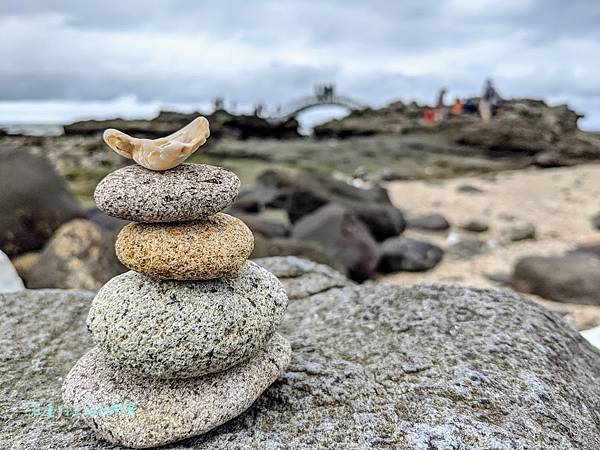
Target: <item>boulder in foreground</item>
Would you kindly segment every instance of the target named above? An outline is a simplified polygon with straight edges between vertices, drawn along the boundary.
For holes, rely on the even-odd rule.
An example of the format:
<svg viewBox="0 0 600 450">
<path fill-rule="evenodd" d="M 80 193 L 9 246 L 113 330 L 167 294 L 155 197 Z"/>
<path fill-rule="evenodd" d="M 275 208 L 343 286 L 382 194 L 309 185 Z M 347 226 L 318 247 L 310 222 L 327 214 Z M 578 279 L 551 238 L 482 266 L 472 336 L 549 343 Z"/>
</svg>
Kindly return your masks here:
<svg viewBox="0 0 600 450">
<path fill-rule="evenodd" d="M 182 442 L 173 449 L 264 448 L 395 448 L 600 449 L 600 425 L 596 412 L 600 410 L 600 354 L 557 315 L 509 291 L 427 285 L 407 288 L 387 285 L 335 287 L 343 283 L 322 272 L 318 276 L 323 282 L 315 295 L 300 295 L 299 289 L 288 307 L 281 333 L 292 342 L 292 361 L 287 371 L 245 413 L 205 435 Z M 0 397 L 5 401 L 4 426 L 0 431 L 0 448 L 66 448 L 107 449 L 106 444 L 68 418 L 32 420 L 29 402 L 59 402 L 62 378 L 91 344 L 84 324 L 91 297 L 78 291 L 26 291 L 15 294 L 0 295 L 0 306 L 9 319 L 0 322 L 0 341 L 7 342 L 0 367 Z M 273 262 L 284 285 L 313 277 L 311 263 L 299 263 L 296 258 L 280 258 Z"/>
</svg>

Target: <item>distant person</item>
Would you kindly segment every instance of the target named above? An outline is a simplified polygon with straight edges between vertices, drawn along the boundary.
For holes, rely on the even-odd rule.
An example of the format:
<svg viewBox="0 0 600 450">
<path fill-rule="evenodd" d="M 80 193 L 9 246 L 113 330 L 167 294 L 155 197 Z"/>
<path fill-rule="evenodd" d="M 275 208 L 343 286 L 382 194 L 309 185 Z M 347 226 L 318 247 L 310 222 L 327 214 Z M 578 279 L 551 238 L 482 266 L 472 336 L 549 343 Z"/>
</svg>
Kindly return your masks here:
<svg viewBox="0 0 600 450">
<path fill-rule="evenodd" d="M 482 120 L 486 122 L 490 121 L 492 117 L 494 110 L 498 104 L 499 98 L 498 93 L 493 84 L 492 80 L 488 78 L 485 83 L 484 87 L 479 104 L 479 109 Z"/>
<path fill-rule="evenodd" d="M 447 88 L 442 88 L 438 94 L 437 100 L 434 112 L 435 114 L 434 121 L 437 122 L 441 121 L 445 119 L 447 114 L 447 110 L 445 104 L 445 96 L 447 92 Z"/>
<path fill-rule="evenodd" d="M 463 110 L 463 104 L 460 98 L 456 98 L 451 110 L 451 114 L 455 116 L 458 116 L 462 114 Z"/>
<path fill-rule="evenodd" d="M 445 106 L 445 95 L 447 94 L 447 90 L 446 88 L 443 88 L 439 91 L 436 104 L 437 109 Z"/>
<path fill-rule="evenodd" d="M 477 99 L 475 98 L 467 98 L 464 103 L 462 109 L 463 113 L 466 113 L 475 114 L 479 112 L 479 103 Z"/>
<path fill-rule="evenodd" d="M 223 110 L 224 108 L 224 98 L 222 97 L 218 97 L 214 99 L 214 110 L 216 111 Z"/>
<path fill-rule="evenodd" d="M 424 110 L 424 120 L 425 124 L 429 125 L 434 123 L 434 112 L 432 108 L 426 107 Z"/>
</svg>

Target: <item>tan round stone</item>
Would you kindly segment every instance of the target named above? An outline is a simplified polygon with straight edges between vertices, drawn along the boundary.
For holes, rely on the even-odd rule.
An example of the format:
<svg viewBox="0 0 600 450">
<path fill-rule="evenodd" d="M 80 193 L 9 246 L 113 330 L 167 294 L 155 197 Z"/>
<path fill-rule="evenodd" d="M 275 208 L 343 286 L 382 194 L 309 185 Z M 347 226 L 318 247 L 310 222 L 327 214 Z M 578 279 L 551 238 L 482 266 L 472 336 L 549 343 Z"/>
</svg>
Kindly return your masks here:
<svg viewBox="0 0 600 450">
<path fill-rule="evenodd" d="M 143 223 L 131 223 L 121 230 L 115 246 L 118 259 L 130 269 L 155 278 L 178 280 L 205 280 L 236 275 L 253 250 L 254 242 L 252 231 L 240 220 L 222 212 L 201 221 L 157 224 Z"/>
</svg>

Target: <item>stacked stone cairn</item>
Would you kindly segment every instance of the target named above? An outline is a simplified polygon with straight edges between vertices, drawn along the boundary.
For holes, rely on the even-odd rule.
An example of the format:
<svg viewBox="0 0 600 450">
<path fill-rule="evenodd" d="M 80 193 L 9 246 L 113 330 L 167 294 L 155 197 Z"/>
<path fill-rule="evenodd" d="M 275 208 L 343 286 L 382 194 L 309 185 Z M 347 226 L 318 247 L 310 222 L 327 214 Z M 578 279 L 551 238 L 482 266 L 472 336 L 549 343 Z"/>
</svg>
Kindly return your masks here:
<svg viewBox="0 0 600 450">
<path fill-rule="evenodd" d="M 276 277 L 248 259 L 254 246 L 253 234 L 243 222 L 221 211 L 232 203 L 238 194 L 240 181 L 236 175 L 222 168 L 201 164 L 182 164 L 162 149 L 167 148 L 180 155 L 183 147 L 198 136 L 191 134 L 152 141 L 133 138 L 121 133 L 117 142 L 104 138 L 113 149 L 145 165 L 131 165 L 111 173 L 98 184 L 94 196 L 97 206 L 109 215 L 134 222 L 122 228 L 116 243 L 116 253 L 121 262 L 132 270 L 112 279 L 100 289 L 90 308 L 87 324 L 96 346 L 81 358 L 66 377 L 63 386 L 63 401 L 100 437 L 114 444 L 137 448 L 155 447 L 204 433 L 241 414 L 284 372 L 290 360 L 290 344 L 277 332 L 288 300 L 284 289 Z M 206 126 L 202 131 L 208 138 L 208 122 L 199 117 Z"/>
</svg>

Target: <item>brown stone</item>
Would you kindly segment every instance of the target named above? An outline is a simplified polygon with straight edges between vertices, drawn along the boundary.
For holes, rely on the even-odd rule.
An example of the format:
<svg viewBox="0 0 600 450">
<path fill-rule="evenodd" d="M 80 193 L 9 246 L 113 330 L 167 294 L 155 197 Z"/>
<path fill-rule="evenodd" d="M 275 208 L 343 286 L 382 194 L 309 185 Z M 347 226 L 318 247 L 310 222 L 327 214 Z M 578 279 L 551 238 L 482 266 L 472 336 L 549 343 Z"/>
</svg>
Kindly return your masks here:
<svg viewBox="0 0 600 450">
<path fill-rule="evenodd" d="M 255 243 L 250 229 L 240 220 L 222 212 L 201 221 L 162 224 L 132 223 L 122 229 L 115 244 L 117 256 L 124 265 L 133 270 L 155 278 L 179 280 L 205 280 L 236 275 L 252 252 Z"/>
</svg>

